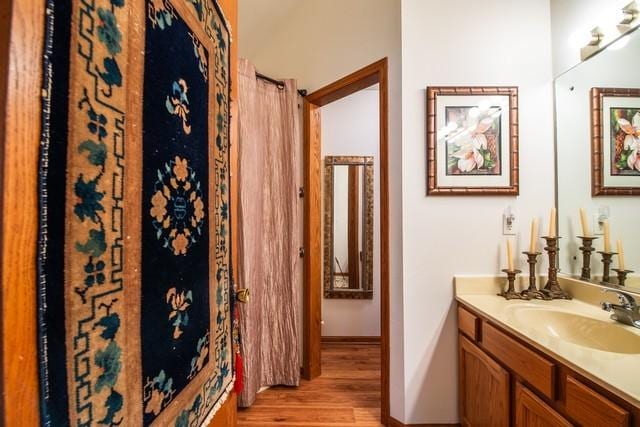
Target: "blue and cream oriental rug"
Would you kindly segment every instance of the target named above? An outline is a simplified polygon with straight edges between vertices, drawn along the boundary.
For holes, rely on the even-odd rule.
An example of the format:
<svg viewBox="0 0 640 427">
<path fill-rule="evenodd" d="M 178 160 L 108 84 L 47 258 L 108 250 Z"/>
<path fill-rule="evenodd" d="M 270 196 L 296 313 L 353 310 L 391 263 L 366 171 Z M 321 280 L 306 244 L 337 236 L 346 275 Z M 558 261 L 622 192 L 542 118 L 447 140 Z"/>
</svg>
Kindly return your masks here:
<svg viewBox="0 0 640 427">
<path fill-rule="evenodd" d="M 215 0 L 48 0 L 43 83 L 43 123 L 40 171 L 39 305 L 42 425 L 50 426 L 198 426 L 210 421 L 233 387 L 237 332 L 234 317 L 229 207 L 230 31 Z"/>
</svg>

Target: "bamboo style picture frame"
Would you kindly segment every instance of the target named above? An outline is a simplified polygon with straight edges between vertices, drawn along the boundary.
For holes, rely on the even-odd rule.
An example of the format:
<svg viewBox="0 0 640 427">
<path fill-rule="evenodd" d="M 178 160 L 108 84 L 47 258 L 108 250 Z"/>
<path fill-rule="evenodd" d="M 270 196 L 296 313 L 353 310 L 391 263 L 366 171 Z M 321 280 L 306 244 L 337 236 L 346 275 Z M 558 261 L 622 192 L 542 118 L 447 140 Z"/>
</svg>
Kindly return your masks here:
<svg viewBox="0 0 640 427">
<path fill-rule="evenodd" d="M 506 86 L 494 87 L 426 87 L 427 135 L 427 195 L 508 195 L 517 196 L 519 192 L 519 175 L 518 88 Z"/>
<path fill-rule="evenodd" d="M 640 195 L 640 159 L 631 167 L 628 162 L 629 152 L 637 150 L 639 147 L 627 147 L 626 138 L 627 134 L 638 132 L 637 127 L 633 125 L 640 122 L 640 88 L 609 88 L 593 87 L 590 92 L 591 126 L 591 188 L 592 196 L 629 196 Z"/>
</svg>

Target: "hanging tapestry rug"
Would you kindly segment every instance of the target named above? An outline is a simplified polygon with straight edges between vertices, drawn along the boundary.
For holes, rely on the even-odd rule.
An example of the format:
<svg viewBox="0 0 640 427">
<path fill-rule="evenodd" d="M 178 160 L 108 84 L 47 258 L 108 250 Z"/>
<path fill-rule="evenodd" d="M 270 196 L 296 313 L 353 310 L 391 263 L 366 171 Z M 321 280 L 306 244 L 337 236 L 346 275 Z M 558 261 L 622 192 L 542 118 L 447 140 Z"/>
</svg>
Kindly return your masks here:
<svg viewBox="0 0 640 427">
<path fill-rule="evenodd" d="M 234 318 L 229 205 L 229 159 L 230 31 L 215 0 L 48 0 L 43 81 L 43 122 L 40 168 L 40 226 L 38 268 L 39 296 L 39 340 L 42 426 L 198 426 L 209 422 L 226 399 L 234 384 Z"/>
</svg>

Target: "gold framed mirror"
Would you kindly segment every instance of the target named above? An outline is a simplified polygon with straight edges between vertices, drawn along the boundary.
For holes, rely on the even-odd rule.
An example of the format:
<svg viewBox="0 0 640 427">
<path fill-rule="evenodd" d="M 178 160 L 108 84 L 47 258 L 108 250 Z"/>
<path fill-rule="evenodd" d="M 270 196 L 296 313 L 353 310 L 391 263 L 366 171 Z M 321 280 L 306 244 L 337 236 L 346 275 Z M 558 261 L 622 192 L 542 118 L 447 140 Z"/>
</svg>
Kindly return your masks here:
<svg viewBox="0 0 640 427">
<path fill-rule="evenodd" d="M 373 299 L 373 270 L 374 178 L 374 162 L 371 156 L 325 156 L 324 188 L 324 297 L 335 299 Z"/>
</svg>

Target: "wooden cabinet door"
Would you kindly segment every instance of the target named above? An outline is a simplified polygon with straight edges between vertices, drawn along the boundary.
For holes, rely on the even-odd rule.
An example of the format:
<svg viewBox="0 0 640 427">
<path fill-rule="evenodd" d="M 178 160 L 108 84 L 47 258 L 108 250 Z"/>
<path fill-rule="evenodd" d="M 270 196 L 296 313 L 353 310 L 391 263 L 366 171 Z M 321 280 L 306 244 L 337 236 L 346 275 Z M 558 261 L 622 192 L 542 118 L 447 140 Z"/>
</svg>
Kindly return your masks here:
<svg viewBox="0 0 640 427">
<path fill-rule="evenodd" d="M 459 397 L 461 425 L 470 426 L 509 426 L 509 386 L 510 382 L 509 373 L 493 360 L 489 356 L 463 336 L 459 334 L 459 359 L 460 367 L 459 372 L 460 378 Z"/>
<path fill-rule="evenodd" d="M 571 427 L 570 423 L 529 390 L 519 383 L 516 385 L 515 404 L 516 426 L 521 427 Z"/>
</svg>

